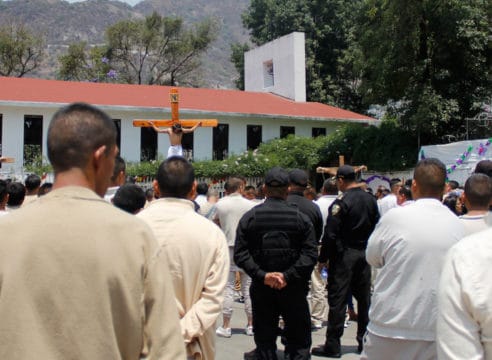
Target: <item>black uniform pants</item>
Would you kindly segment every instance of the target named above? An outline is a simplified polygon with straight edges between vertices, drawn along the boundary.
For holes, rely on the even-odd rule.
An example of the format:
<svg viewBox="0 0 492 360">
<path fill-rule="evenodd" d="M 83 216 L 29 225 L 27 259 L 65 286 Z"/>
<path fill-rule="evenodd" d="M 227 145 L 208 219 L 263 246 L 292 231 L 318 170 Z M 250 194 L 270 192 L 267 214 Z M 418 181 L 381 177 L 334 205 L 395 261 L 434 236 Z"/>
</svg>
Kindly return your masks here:
<svg viewBox="0 0 492 360">
<path fill-rule="evenodd" d="M 370 265 L 366 262 L 364 250 L 351 249 L 349 248 L 338 254 L 329 260 L 328 282 L 328 296 L 329 312 L 325 346 L 335 351 L 340 350 L 340 338 L 342 337 L 344 329 L 344 322 L 347 304 L 347 297 L 350 291 L 357 301 L 358 317 L 357 340 L 361 342 L 366 330 L 369 321 L 368 314 L 370 303 L 370 288 L 371 274 Z"/>
<path fill-rule="evenodd" d="M 293 360 L 303 360 L 310 359 L 310 348 L 312 343 L 311 336 L 311 326 L 309 308 L 307 300 L 308 284 L 296 285 L 290 284 L 281 290 L 276 290 L 256 281 L 253 281 L 250 288 L 250 293 L 253 311 L 254 338 L 256 346 L 256 352 L 258 359 L 264 360 L 271 359 L 277 360 L 276 351 L 276 339 L 279 334 L 278 330 L 279 316 L 281 315 L 285 323 L 284 332 L 286 343 L 285 353 L 286 359 Z"/>
</svg>

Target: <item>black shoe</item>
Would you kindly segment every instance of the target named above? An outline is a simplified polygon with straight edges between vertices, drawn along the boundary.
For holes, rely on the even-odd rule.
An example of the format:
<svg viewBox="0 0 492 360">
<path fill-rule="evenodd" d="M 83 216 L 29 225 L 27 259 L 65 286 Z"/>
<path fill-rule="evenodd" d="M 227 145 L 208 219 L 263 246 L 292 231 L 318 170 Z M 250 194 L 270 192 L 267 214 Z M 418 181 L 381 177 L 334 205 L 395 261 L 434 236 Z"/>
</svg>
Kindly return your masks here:
<svg viewBox="0 0 492 360">
<path fill-rule="evenodd" d="M 341 358 L 341 351 L 339 348 L 338 350 L 332 349 L 329 348 L 324 345 L 319 345 L 321 346 L 316 347 L 311 350 L 311 354 L 317 356 L 324 357 L 337 358 Z"/>
<path fill-rule="evenodd" d="M 256 349 L 254 349 L 248 352 L 245 352 L 244 355 L 243 359 L 246 360 L 257 360 L 258 358 L 256 353 Z"/>
</svg>

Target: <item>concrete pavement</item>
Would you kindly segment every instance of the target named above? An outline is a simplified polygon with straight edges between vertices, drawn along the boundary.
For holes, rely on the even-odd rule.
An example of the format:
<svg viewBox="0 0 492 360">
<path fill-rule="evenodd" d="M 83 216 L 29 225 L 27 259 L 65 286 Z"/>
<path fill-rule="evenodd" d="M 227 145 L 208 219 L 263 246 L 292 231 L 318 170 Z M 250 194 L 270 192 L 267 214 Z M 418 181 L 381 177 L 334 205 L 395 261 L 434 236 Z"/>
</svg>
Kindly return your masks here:
<svg viewBox="0 0 492 360">
<path fill-rule="evenodd" d="M 244 352 L 252 350 L 255 346 L 253 337 L 245 335 L 246 317 L 244 310 L 244 304 L 235 302 L 233 306 L 234 312 L 231 320 L 232 330 L 232 338 L 224 338 L 216 336 L 216 360 L 242 360 Z M 352 360 L 359 359 L 360 355 L 356 353 L 357 347 L 357 343 L 355 339 L 357 326 L 356 322 L 349 322 L 349 326 L 345 330 L 342 339 L 342 359 L 347 360 Z M 324 343 L 326 327 L 312 332 L 313 347 Z M 280 344 L 280 337 L 277 342 L 279 359 L 283 359 L 283 345 Z M 217 326 L 222 325 L 222 315 L 217 321 Z M 323 357 L 312 356 L 312 360 L 319 359 L 328 359 Z"/>
</svg>

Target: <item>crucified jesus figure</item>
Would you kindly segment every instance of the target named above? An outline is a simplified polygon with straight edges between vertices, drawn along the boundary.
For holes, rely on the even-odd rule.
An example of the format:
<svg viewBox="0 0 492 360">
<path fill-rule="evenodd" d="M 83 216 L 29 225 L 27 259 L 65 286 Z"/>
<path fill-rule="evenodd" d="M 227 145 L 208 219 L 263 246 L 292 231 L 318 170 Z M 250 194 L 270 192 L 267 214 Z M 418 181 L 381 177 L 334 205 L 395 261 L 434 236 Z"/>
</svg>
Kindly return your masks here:
<svg viewBox="0 0 492 360">
<path fill-rule="evenodd" d="M 196 123 L 192 128 L 186 128 L 182 127 L 180 123 L 176 122 L 170 127 L 161 128 L 157 126 L 152 122 L 149 122 L 157 133 L 166 133 L 169 135 L 170 145 L 168 152 L 168 158 L 172 156 L 179 156 L 183 157 L 182 140 L 183 134 L 192 133 L 197 127 L 201 125 L 201 122 Z"/>
</svg>

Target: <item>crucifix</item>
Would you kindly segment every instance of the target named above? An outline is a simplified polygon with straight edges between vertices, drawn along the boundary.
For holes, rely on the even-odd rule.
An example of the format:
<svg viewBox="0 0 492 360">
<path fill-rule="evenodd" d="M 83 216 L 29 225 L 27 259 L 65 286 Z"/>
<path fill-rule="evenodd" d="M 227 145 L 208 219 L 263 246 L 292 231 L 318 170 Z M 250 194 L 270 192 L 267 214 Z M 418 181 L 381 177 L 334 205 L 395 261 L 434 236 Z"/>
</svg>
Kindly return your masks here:
<svg viewBox="0 0 492 360">
<path fill-rule="evenodd" d="M 216 127 L 219 122 L 215 119 L 187 119 L 179 120 L 179 94 L 177 88 L 172 88 L 170 92 L 171 114 L 171 120 L 144 120 L 138 119 L 133 121 L 133 127 L 152 127 L 158 133 L 166 133 L 169 135 L 170 145 L 168 152 L 168 157 L 175 156 L 183 156 L 182 140 L 183 134 L 192 133 L 198 126 L 207 127 Z"/>
<path fill-rule="evenodd" d="M 158 127 L 165 127 L 163 126 L 171 127 L 176 124 L 180 124 L 182 128 L 183 127 L 192 127 L 198 124 L 202 127 L 216 127 L 218 123 L 217 119 L 179 119 L 179 93 L 177 88 L 172 88 L 170 91 L 171 115 L 171 119 L 148 119 L 150 120 L 139 119 L 133 120 L 133 127 L 153 127 L 154 125 Z"/>
<path fill-rule="evenodd" d="M 316 170 L 317 173 L 329 174 L 331 176 L 335 176 L 337 172 L 338 168 L 338 167 L 317 167 Z M 367 171 L 367 167 L 364 165 L 360 165 L 362 166 L 353 166 L 355 173 L 357 173 L 363 171 Z M 344 164 L 344 156 L 340 154 L 339 159 L 339 167 L 345 165 Z"/>
</svg>

